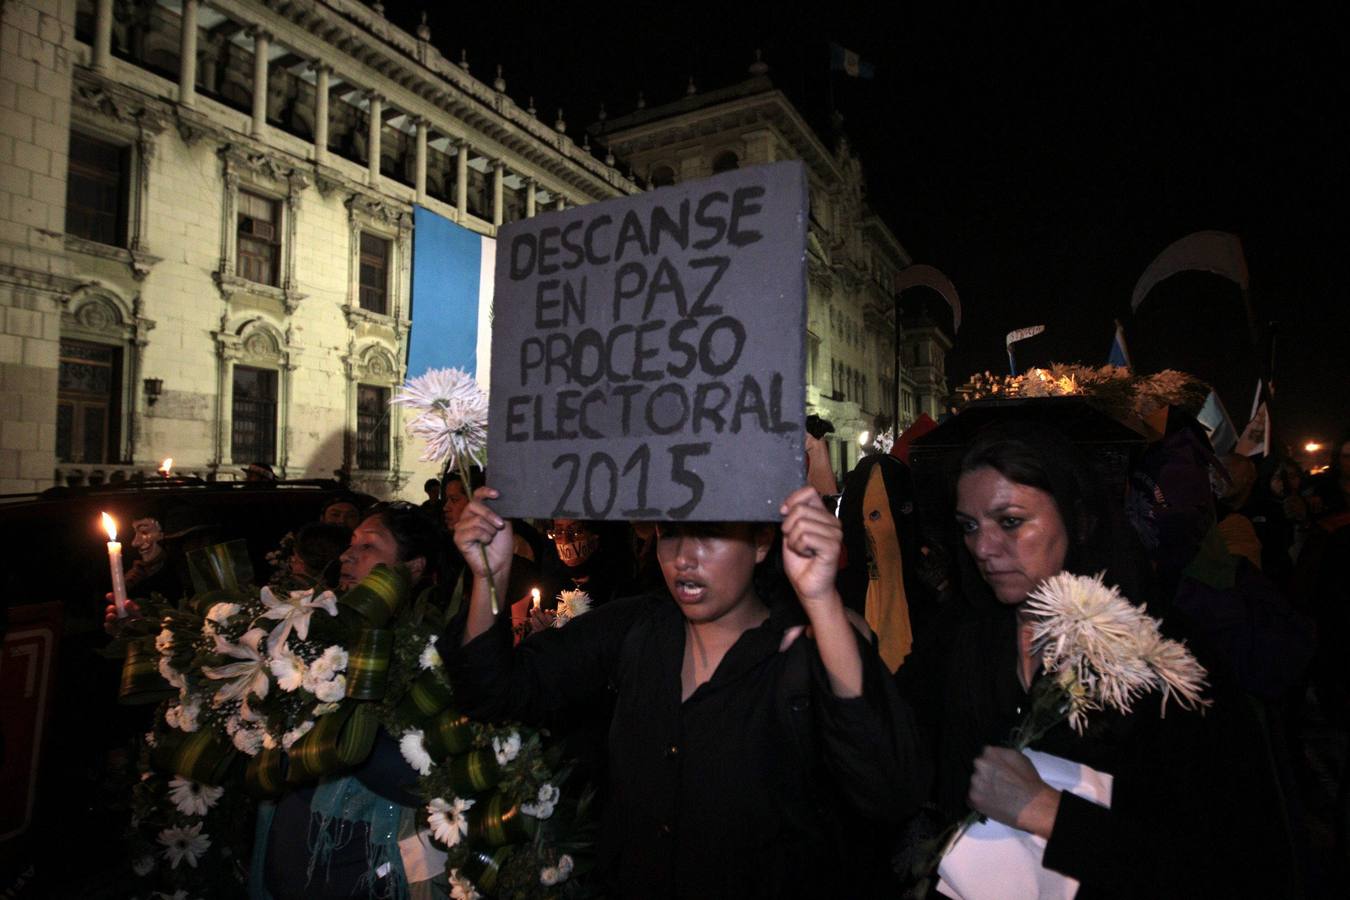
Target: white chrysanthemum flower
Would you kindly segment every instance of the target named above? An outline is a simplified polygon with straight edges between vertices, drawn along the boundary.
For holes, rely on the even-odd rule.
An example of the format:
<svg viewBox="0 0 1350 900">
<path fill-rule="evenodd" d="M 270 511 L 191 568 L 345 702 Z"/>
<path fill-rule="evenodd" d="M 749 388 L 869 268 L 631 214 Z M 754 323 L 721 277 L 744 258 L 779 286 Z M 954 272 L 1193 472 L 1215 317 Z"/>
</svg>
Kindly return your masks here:
<svg viewBox="0 0 1350 900">
<path fill-rule="evenodd" d="M 418 728 L 405 733 L 400 740 L 400 751 L 409 765 L 421 775 L 428 775 L 434 764 L 424 745 L 424 732 Z"/>
<path fill-rule="evenodd" d="M 592 603 L 588 593 L 583 590 L 563 590 L 557 596 L 555 627 L 560 627 L 572 619 L 589 611 Z"/>
<path fill-rule="evenodd" d="M 174 638 L 174 634 L 169 628 L 163 628 L 156 638 L 155 643 L 157 652 L 165 656 L 171 654 Z"/>
<path fill-rule="evenodd" d="M 297 741 L 313 729 L 315 724 L 313 720 L 305 720 L 299 725 L 284 734 L 281 741 L 281 746 L 285 749 L 289 750 Z"/>
<path fill-rule="evenodd" d="M 431 369 L 422 375 L 408 380 L 390 405 L 402 405 L 421 412 L 407 426 L 408 433 L 425 441 L 426 448 L 420 459 L 424 461 L 441 462 L 448 459 L 452 465 L 466 459 L 481 465 L 480 455 L 486 444 L 488 407 L 487 397 L 473 377 L 461 369 Z"/>
<path fill-rule="evenodd" d="M 332 673 L 345 672 L 349 663 L 349 654 L 344 648 L 338 645 L 330 645 L 323 652 L 319 659 Z"/>
<path fill-rule="evenodd" d="M 278 685 L 283 691 L 290 692 L 297 690 L 303 685 L 305 673 L 307 668 L 304 662 L 287 647 L 283 645 L 278 653 L 270 659 L 271 672 L 276 679 Z"/>
<path fill-rule="evenodd" d="M 441 798 L 434 798 L 428 805 L 428 823 L 434 837 L 448 847 L 454 847 L 467 835 L 468 827 L 466 812 L 475 805 L 475 800 L 456 797 L 451 803 Z"/>
<path fill-rule="evenodd" d="M 241 752 L 251 757 L 257 755 L 264 746 L 264 735 L 261 730 L 253 728 L 239 728 L 231 737 L 233 745 Z"/>
<path fill-rule="evenodd" d="M 137 877 L 143 877 L 149 874 L 153 870 L 155 863 L 153 856 L 147 855 L 137 859 L 132 865 L 132 870 Z"/>
<path fill-rule="evenodd" d="M 216 804 L 224 792 L 223 788 L 205 785 L 176 775 L 169 783 L 169 799 L 183 815 L 205 816 L 208 810 Z"/>
<path fill-rule="evenodd" d="M 323 704 L 335 703 L 346 696 L 346 680 L 345 675 L 338 674 L 333 679 L 317 683 L 313 689 L 314 696 Z"/>
<path fill-rule="evenodd" d="M 553 814 L 561 793 L 559 788 L 551 784 L 545 784 L 540 788 L 535 802 L 521 803 L 520 810 L 525 814 L 542 820 L 547 819 Z"/>
<path fill-rule="evenodd" d="M 201 833 L 203 822 L 179 828 L 171 828 L 160 831 L 157 839 L 164 847 L 162 854 L 171 864 L 171 868 L 176 868 L 180 862 L 186 861 L 188 865 L 195 868 L 198 860 L 210 846 L 209 836 Z"/>
<path fill-rule="evenodd" d="M 512 731 L 505 738 L 493 737 L 492 745 L 496 759 L 499 765 L 505 765 L 517 757 L 521 748 L 521 740 L 518 732 Z"/>
<path fill-rule="evenodd" d="M 448 875 L 451 900 L 481 900 L 481 896 L 476 890 L 472 882 L 467 878 L 460 875 L 458 869 L 450 869 Z"/>
<path fill-rule="evenodd" d="M 1026 610 L 1036 617 L 1032 634 L 1033 648 L 1040 654 L 1045 671 L 1054 675 L 1069 698 L 1069 723 L 1082 734 L 1090 711 L 1109 708 L 1128 714 L 1137 698 L 1155 689 L 1162 691 L 1164 704 L 1170 695 L 1187 708 L 1202 704 L 1200 697 L 1206 673 L 1181 645 L 1161 638 L 1156 621 L 1121 595 L 1116 587 L 1103 584 L 1103 576 L 1076 576 L 1066 572 L 1045 580 L 1027 599 Z"/>
<path fill-rule="evenodd" d="M 443 661 L 435 645 L 438 639 L 438 635 L 432 635 L 429 639 L 426 645 L 419 655 L 419 667 L 424 670 L 442 667 Z"/>
</svg>

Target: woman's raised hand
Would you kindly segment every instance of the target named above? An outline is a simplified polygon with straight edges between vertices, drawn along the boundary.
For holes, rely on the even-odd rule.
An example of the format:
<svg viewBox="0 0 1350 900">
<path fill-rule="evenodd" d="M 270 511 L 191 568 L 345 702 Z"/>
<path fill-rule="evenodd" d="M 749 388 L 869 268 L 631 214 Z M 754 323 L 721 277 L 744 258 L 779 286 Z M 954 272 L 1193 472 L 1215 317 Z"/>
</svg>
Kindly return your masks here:
<svg viewBox="0 0 1350 900">
<path fill-rule="evenodd" d="M 511 561 L 514 541 L 511 525 L 490 509 L 484 501 L 498 498 L 499 492 L 494 489 L 486 486 L 476 490 L 471 501 L 465 508 L 454 529 L 454 541 L 472 573 L 479 578 L 487 577 L 489 573 L 484 570 L 484 558 L 478 547 L 484 547 L 493 578 L 497 578 L 508 569 Z"/>
<path fill-rule="evenodd" d="M 793 492 L 779 510 L 785 517 L 782 524 L 784 568 L 791 585 L 810 615 L 813 605 L 832 600 L 838 604 L 835 581 L 842 542 L 842 528 L 838 520 L 826 510 L 818 493 L 812 487 L 803 487 Z"/>
</svg>

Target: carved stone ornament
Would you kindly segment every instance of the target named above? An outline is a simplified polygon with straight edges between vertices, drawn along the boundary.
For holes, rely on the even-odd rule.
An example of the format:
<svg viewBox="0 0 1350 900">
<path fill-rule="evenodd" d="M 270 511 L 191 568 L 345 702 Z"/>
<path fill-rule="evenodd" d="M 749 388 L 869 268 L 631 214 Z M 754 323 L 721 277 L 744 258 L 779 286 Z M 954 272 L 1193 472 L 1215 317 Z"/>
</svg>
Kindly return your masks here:
<svg viewBox="0 0 1350 900">
<path fill-rule="evenodd" d="M 270 335 L 261 331 L 255 331 L 243 340 L 243 349 L 248 355 L 261 358 L 274 359 L 280 355 L 280 349 L 276 340 Z"/>
<path fill-rule="evenodd" d="M 75 319 L 81 326 L 94 331 L 102 331 L 121 324 L 121 315 L 104 300 L 98 299 L 90 299 L 78 308 L 75 313 Z"/>
</svg>

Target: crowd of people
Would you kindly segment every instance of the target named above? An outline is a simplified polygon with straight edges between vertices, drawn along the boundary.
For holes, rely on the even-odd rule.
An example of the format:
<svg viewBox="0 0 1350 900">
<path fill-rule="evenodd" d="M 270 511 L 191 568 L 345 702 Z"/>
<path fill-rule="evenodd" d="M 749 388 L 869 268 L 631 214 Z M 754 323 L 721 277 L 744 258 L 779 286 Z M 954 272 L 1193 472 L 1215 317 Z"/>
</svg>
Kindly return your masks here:
<svg viewBox="0 0 1350 900">
<path fill-rule="evenodd" d="M 962 895 L 927 863 L 969 812 L 1040 841 L 1038 865 L 1085 896 L 1320 896 L 1345 888 L 1345 779 L 1340 772 L 1339 821 L 1318 834 L 1306 800 L 1311 779 L 1301 741 L 1310 720 L 1342 733 L 1350 723 L 1350 673 L 1334 648 L 1350 617 L 1350 438 L 1335 446 L 1328 470 L 1311 478 L 1287 458 L 1217 457 L 1194 417 L 1173 409 L 1166 431 L 1110 479 L 1090 446 L 1011 412 L 969 439 L 942 467 L 942 503 L 918 504 L 904 451 L 870 456 L 842 478 L 843 497 L 815 438 L 807 485 L 782 500 L 782 523 L 507 521 L 492 511 L 503 486 L 430 479 L 421 506 L 342 494 L 296 531 L 275 583 L 348 591 L 380 564 L 406 566 L 415 583 L 437 590 L 452 615 L 440 645 L 463 712 L 483 721 L 517 720 L 549 727 L 597 787 L 601 821 L 592 885 L 602 897 L 750 897 Z M 1209 672 L 1204 703 L 1188 708 L 1139 698 L 1130 711 L 1100 710 L 1084 731 L 1062 721 L 1032 741 L 1029 748 L 1110 777 L 1106 802 L 1058 786 L 1007 738 L 1033 700 L 1044 673 L 1027 599 L 1050 577 L 1064 571 L 1103 578 L 1180 640 Z M 316 807 L 375 801 L 413 811 L 412 774 L 391 735 L 382 735 L 368 761 L 336 783 L 293 790 L 260 818 L 252 884 L 257 896 L 401 896 L 399 886 L 368 871 L 384 835 L 347 828 L 326 866 L 309 865 Z M 170 508 L 137 517 L 127 588 L 133 597 L 192 593 L 185 553 L 218 537 L 186 508 Z M 585 591 L 591 611 L 553 628 L 564 592 Z M 982 875 L 993 897 L 1005 875 L 994 865 Z M 494 615 L 490 585 L 504 602 Z"/>
</svg>

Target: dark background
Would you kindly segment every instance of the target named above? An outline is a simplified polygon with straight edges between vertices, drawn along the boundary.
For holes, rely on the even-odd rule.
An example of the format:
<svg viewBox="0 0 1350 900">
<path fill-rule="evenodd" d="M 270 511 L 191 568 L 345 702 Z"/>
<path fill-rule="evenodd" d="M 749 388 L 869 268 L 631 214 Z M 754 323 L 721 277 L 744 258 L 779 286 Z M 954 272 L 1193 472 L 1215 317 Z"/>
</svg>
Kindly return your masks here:
<svg viewBox="0 0 1350 900">
<path fill-rule="evenodd" d="M 1185 274 L 1163 283 L 1131 318 L 1128 301 L 1133 285 L 1155 255 L 1177 238 L 1201 228 L 1233 231 L 1244 241 L 1258 317 L 1278 324 L 1274 421 L 1280 440 L 1329 439 L 1350 426 L 1350 374 L 1342 225 L 1346 194 L 1347 34 L 1332 4 L 1247 10 L 1234 4 L 1039 4 L 655 3 L 536 5 L 498 2 L 430 9 L 433 40 L 453 60 L 466 48 L 473 74 L 490 83 L 500 62 L 511 94 L 523 107 L 532 94 L 542 119 L 551 123 L 561 105 L 576 140 L 604 101 L 611 117 L 633 111 L 639 90 L 652 106 L 680 98 L 691 74 L 702 89 L 741 80 L 759 47 L 774 79 L 829 142 L 832 105 L 864 164 L 869 199 L 915 259 L 943 269 L 961 293 L 966 318 L 947 367 L 953 387 L 976 370 L 1007 371 L 1002 336 L 1015 327 L 1045 323 L 1048 332 L 1019 346 L 1019 365 L 1106 361 L 1115 318 L 1122 318 L 1137 369 L 1183 368 L 1217 385 L 1239 429 L 1247 419 L 1261 355 L 1250 345 L 1239 290 L 1219 277 Z M 870 82 L 828 73 L 829 40 L 861 53 L 876 69 Z M 421 16 L 418 4 L 390 3 L 386 15 L 412 31 Z"/>
</svg>

